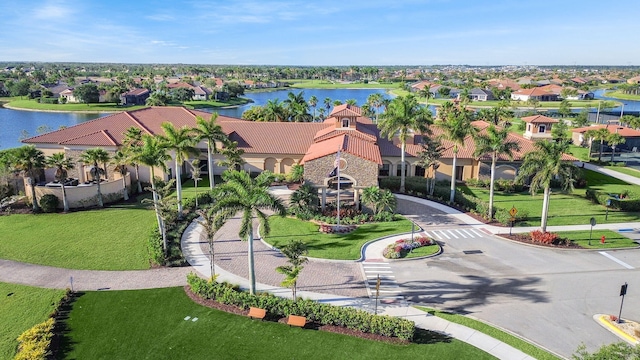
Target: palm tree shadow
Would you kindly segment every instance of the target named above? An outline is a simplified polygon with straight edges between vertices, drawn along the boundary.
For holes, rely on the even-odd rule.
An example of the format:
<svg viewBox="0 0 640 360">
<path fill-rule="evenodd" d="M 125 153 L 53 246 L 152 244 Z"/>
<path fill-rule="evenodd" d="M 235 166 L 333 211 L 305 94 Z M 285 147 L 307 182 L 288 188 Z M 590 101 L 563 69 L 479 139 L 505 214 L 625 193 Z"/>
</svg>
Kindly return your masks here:
<svg viewBox="0 0 640 360">
<path fill-rule="evenodd" d="M 84 295 L 84 292 L 71 292 L 68 298 L 64 299 L 59 307 L 55 316 L 56 320 L 54 327 L 51 343 L 52 359 L 61 359 L 66 358 L 66 355 L 73 350 L 75 343 L 69 336 L 70 330 L 67 324 L 67 321 L 74 304 L 78 298 Z"/>
</svg>

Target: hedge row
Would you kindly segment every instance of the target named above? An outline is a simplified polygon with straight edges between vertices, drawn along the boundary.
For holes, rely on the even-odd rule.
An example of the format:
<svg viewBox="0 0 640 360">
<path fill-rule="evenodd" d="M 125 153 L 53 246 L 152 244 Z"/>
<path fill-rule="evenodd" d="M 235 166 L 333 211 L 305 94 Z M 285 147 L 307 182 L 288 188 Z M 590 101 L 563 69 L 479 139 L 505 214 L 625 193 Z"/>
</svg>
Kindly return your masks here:
<svg viewBox="0 0 640 360">
<path fill-rule="evenodd" d="M 304 299 L 293 300 L 279 297 L 266 293 L 260 293 L 255 296 L 240 290 L 236 286 L 226 283 L 210 282 L 192 273 L 187 276 L 187 280 L 193 292 L 202 298 L 211 299 L 224 304 L 236 306 L 246 310 L 251 307 L 258 307 L 266 310 L 269 317 L 285 317 L 291 315 L 305 316 L 310 321 L 325 325 L 343 326 L 347 328 L 364 332 L 399 338 L 405 340 L 412 340 L 415 330 L 415 324 L 411 321 L 388 316 L 374 315 L 362 310 L 346 307 L 339 307 Z"/>
<path fill-rule="evenodd" d="M 610 200 L 609 208 L 617 209 L 623 211 L 640 211 L 640 199 L 631 199 L 631 195 L 629 198 L 623 199 L 612 197 L 609 193 L 597 190 L 591 189 L 587 189 L 585 194 L 586 198 L 590 200 L 595 203 L 605 206 L 607 205 L 607 201 Z"/>
</svg>

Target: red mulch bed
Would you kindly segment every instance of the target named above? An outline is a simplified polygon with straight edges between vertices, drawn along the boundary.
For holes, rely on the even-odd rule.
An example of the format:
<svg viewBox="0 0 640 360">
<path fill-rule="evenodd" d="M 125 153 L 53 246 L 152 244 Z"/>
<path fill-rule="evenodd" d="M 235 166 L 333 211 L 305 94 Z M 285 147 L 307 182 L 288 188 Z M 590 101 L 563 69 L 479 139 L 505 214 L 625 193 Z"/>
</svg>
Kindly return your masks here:
<svg viewBox="0 0 640 360">
<path fill-rule="evenodd" d="M 529 233 L 520 233 L 518 234 L 511 234 L 513 235 L 505 234 L 495 234 L 498 236 L 512 240 L 524 243 L 543 247 L 556 248 L 582 249 L 584 248 L 579 245 L 573 242 L 564 240 L 557 244 L 548 244 L 537 242 L 532 241 L 531 237 Z"/>
<path fill-rule="evenodd" d="M 357 337 L 364 339 L 379 341 L 395 344 L 405 345 L 411 342 L 393 337 L 389 337 L 375 334 L 367 333 L 338 326 L 330 325 L 323 325 L 315 323 L 307 323 L 305 328 L 342 334 Z M 188 284 L 184 288 L 187 296 L 195 302 L 203 306 L 238 315 L 247 316 L 249 311 L 231 305 L 222 304 L 214 300 L 208 299 L 204 299 L 192 292 Z M 286 324 L 286 318 L 281 318 L 276 321 L 283 324 Z"/>
</svg>

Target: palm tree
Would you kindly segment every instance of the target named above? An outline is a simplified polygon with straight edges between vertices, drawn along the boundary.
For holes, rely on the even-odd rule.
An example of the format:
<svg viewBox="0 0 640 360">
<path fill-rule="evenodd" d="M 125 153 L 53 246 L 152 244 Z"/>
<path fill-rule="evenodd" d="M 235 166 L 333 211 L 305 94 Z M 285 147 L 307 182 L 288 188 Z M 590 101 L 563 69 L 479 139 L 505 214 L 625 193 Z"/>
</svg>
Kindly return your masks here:
<svg viewBox="0 0 640 360">
<path fill-rule="evenodd" d="M 135 171 L 137 192 L 138 194 L 142 192 L 142 189 L 139 172 L 139 164 L 133 160 L 135 157 L 135 152 L 139 150 L 142 137 L 142 133 L 141 129 L 134 127 L 130 127 L 125 131 L 124 135 L 124 139 L 123 143 L 128 150 L 127 151 L 131 163 L 134 167 Z"/>
<path fill-rule="evenodd" d="M 494 187 L 496 164 L 497 160 L 501 155 L 505 155 L 512 159 L 513 159 L 513 152 L 519 150 L 519 145 L 517 142 L 508 140 L 509 131 L 505 128 L 500 129 L 492 124 L 486 129 L 486 133 L 479 134 L 474 138 L 476 149 L 474 153 L 474 157 L 480 157 L 486 154 L 490 154 L 492 160 L 491 167 L 490 182 L 489 205 L 488 213 L 489 219 L 493 218 Z"/>
<path fill-rule="evenodd" d="M 316 108 L 318 104 L 318 98 L 314 95 L 310 97 L 308 103 L 313 109 L 313 121 L 317 120 L 316 119 Z"/>
<path fill-rule="evenodd" d="M 65 213 L 69 211 L 69 207 L 67 198 L 66 193 L 65 183 L 68 174 L 68 170 L 75 168 L 72 158 L 65 158 L 65 154 L 62 152 L 58 152 L 60 153 L 55 153 L 45 159 L 46 166 L 56 169 L 55 178 L 60 184 L 61 186 L 63 201 L 63 210 Z"/>
<path fill-rule="evenodd" d="M 539 141 L 534 143 L 536 150 L 526 154 L 523 163 L 518 172 L 517 181 L 522 181 L 532 176 L 530 183 L 530 191 L 533 196 L 540 188 L 544 189 L 544 194 L 541 221 L 541 228 L 543 232 L 546 232 L 550 194 L 551 182 L 555 179 L 560 180 L 563 191 L 569 191 L 573 190 L 573 184 L 579 171 L 577 167 L 570 163 L 562 161 L 562 155 L 567 151 L 569 147 L 568 143 L 563 142 Z"/>
<path fill-rule="evenodd" d="M 464 140 L 469 136 L 474 134 L 476 130 L 471 124 L 470 117 L 470 113 L 465 107 L 454 107 L 443 113 L 444 119 L 436 122 L 435 126 L 440 128 L 443 132 L 440 138 L 453 142 L 453 158 L 451 179 L 450 198 L 449 202 L 453 203 L 455 195 L 457 156 L 459 149 L 459 147 L 464 146 Z"/>
<path fill-rule="evenodd" d="M 328 114 L 332 106 L 332 100 L 328 97 L 326 97 L 323 101 L 323 103 L 326 109 L 326 111 Z"/>
<path fill-rule="evenodd" d="M 279 249 L 287 258 L 290 265 L 277 266 L 276 271 L 286 276 L 285 279 L 281 282 L 281 286 L 290 287 L 292 290 L 292 296 L 294 301 L 296 301 L 297 289 L 297 280 L 301 271 L 305 267 L 301 266 L 309 260 L 302 255 L 309 254 L 306 245 L 300 240 L 290 240 L 290 242 Z"/>
<path fill-rule="evenodd" d="M 428 127 L 432 122 L 432 116 L 430 111 L 418 103 L 416 99 L 413 95 L 395 97 L 386 112 L 382 114 L 380 122 L 378 125 L 381 131 L 382 136 L 386 136 L 390 140 L 397 135 L 401 143 L 401 175 L 400 192 L 405 192 L 405 183 L 406 161 L 405 163 L 406 142 L 410 132 L 414 132 L 421 133 L 428 132 Z"/>
<path fill-rule="evenodd" d="M 31 187 L 32 199 L 32 207 L 34 212 L 38 212 L 39 208 L 35 193 L 36 179 L 35 180 L 36 171 L 44 166 L 45 161 L 45 157 L 43 152 L 32 145 L 26 145 L 16 149 L 12 162 L 14 168 L 22 173 L 26 177 L 28 182 Z"/>
<path fill-rule="evenodd" d="M 122 177 L 123 189 L 123 198 L 126 202 L 129 199 L 128 192 L 126 185 L 126 175 L 128 172 L 127 166 L 130 162 L 130 155 L 126 153 L 126 148 L 116 151 L 115 155 L 111 160 L 111 162 L 114 166 L 114 170 L 119 172 Z"/>
<path fill-rule="evenodd" d="M 347 99 L 346 101 L 346 105 L 347 104 L 351 106 L 357 106 L 357 100 L 355 99 Z"/>
<path fill-rule="evenodd" d="M 290 207 L 294 212 L 298 213 L 309 214 L 313 214 L 317 209 L 319 201 L 318 190 L 310 184 L 304 184 L 293 192 L 290 197 Z"/>
<path fill-rule="evenodd" d="M 378 214 L 378 205 L 381 194 L 380 193 L 380 188 L 376 186 L 369 186 L 371 187 L 364 188 L 361 195 L 361 202 L 366 205 L 371 206 L 374 214 Z"/>
<path fill-rule="evenodd" d="M 584 136 L 590 139 L 590 153 L 591 151 L 591 143 L 595 140 L 600 141 L 599 150 L 598 161 L 601 161 L 603 150 L 604 143 L 611 133 L 605 128 L 601 128 L 599 129 L 592 129 L 585 131 Z"/>
<path fill-rule="evenodd" d="M 372 107 L 376 108 L 376 112 L 375 116 L 376 124 L 378 121 L 379 109 L 382 105 L 383 95 L 380 93 L 374 93 L 369 95 L 367 99 L 367 103 Z"/>
<path fill-rule="evenodd" d="M 263 172 L 253 180 L 247 172 L 241 171 L 224 171 L 223 176 L 224 182 L 216 187 L 213 191 L 215 202 L 211 210 L 218 213 L 215 224 L 222 224 L 241 211 L 242 220 L 239 233 L 240 238 L 246 238 L 248 242 L 248 257 L 250 288 L 250 293 L 255 295 L 255 277 L 253 243 L 253 217 L 256 216 L 259 220 L 263 235 L 268 235 L 270 231 L 268 217 L 263 210 L 270 210 L 281 216 L 286 215 L 286 209 L 280 200 L 268 192 L 268 188 L 274 178 L 273 174 L 268 171 Z"/>
<path fill-rule="evenodd" d="M 218 125 L 216 121 L 219 113 L 214 112 L 208 122 L 198 115 L 196 119 L 197 128 L 195 128 L 195 132 L 199 141 L 206 140 L 207 145 L 208 172 L 210 183 L 210 189 L 212 190 L 215 185 L 213 169 L 213 154 L 218 153 L 217 142 L 221 142 L 223 143 L 227 141 L 227 137 L 220 125 Z"/>
<path fill-rule="evenodd" d="M 202 219 L 197 220 L 200 225 L 204 228 L 204 233 L 207 239 L 209 247 L 210 265 L 211 279 L 214 280 L 216 276 L 215 277 L 214 255 L 215 257 L 214 244 L 214 237 L 217 232 L 219 228 L 216 224 L 216 213 L 210 208 L 206 210 L 197 210 L 196 212 Z"/>
<path fill-rule="evenodd" d="M 140 151 L 136 152 L 134 160 L 138 163 L 149 167 L 151 176 L 150 179 L 152 190 L 154 209 L 155 210 L 159 229 L 163 239 L 163 248 L 166 256 L 167 250 L 167 242 L 166 233 L 159 206 L 158 200 L 158 193 L 156 187 L 155 174 L 154 170 L 157 166 L 166 172 L 166 162 L 170 160 L 170 157 L 167 153 L 165 148 L 158 137 L 144 134 L 142 137 L 142 144 Z"/>
<path fill-rule="evenodd" d="M 283 122 L 286 118 L 284 104 L 277 99 L 271 99 L 267 101 L 264 107 L 264 121 Z"/>
<path fill-rule="evenodd" d="M 222 155 L 225 156 L 225 160 L 218 161 L 218 166 L 224 166 L 232 170 L 241 170 L 245 162 L 242 156 L 244 154 L 244 150 L 238 147 L 238 143 L 235 141 L 228 141 L 226 143 L 221 151 Z"/>
<path fill-rule="evenodd" d="M 626 138 L 625 138 L 621 135 L 618 133 L 611 133 L 607 138 L 607 142 L 609 146 L 611 146 L 612 150 L 611 157 L 611 162 L 612 162 L 616 161 L 614 159 L 616 146 L 620 144 L 624 144 L 626 142 Z"/>
<path fill-rule="evenodd" d="M 425 85 L 423 89 L 418 92 L 419 96 L 424 97 L 425 97 L 425 106 L 428 107 L 428 105 L 429 99 L 433 97 L 433 93 L 431 93 L 429 85 Z"/>
<path fill-rule="evenodd" d="M 162 139 L 165 147 L 173 152 L 173 156 L 175 164 L 175 171 L 178 213 L 178 218 L 182 218 L 182 197 L 181 174 L 181 169 L 184 162 L 191 155 L 197 156 L 201 153 L 196 147 L 197 140 L 193 135 L 193 129 L 186 126 L 176 129 L 172 123 L 168 122 L 160 124 L 166 135 Z"/>
<path fill-rule="evenodd" d="M 108 152 L 101 148 L 91 148 L 93 149 L 88 149 L 81 153 L 80 158 L 81 161 L 86 164 L 92 164 L 91 168 L 90 173 L 93 179 L 97 184 L 98 206 L 100 207 L 104 207 L 103 199 L 101 191 L 101 175 L 106 175 L 105 169 L 100 168 L 98 164 L 104 164 L 110 161 L 110 157 Z"/>
<path fill-rule="evenodd" d="M 191 176 L 194 181 L 195 195 L 195 204 L 196 210 L 198 207 L 198 181 L 201 180 L 200 175 L 201 175 L 200 160 L 198 159 L 194 159 L 190 164 L 192 170 L 191 172 Z"/>
<path fill-rule="evenodd" d="M 419 161 L 420 165 L 426 169 L 432 168 L 432 171 L 428 171 L 427 182 L 427 192 L 432 196 L 435 189 L 435 179 L 436 171 L 439 166 L 439 160 L 441 157 L 443 149 L 440 139 L 425 137 L 421 145 L 422 151 L 418 152 Z"/>
</svg>

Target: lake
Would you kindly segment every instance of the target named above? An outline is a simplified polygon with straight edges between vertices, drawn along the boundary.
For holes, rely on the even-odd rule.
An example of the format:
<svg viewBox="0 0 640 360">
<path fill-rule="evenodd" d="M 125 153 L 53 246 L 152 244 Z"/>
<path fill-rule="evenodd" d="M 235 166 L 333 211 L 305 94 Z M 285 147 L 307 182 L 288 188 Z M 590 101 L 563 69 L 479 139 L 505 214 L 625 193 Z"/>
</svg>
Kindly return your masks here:
<svg viewBox="0 0 640 360">
<path fill-rule="evenodd" d="M 95 114 L 45 112 L 25 111 L 0 108 L 0 149 L 4 149 L 21 146 L 20 139 L 27 135 L 27 137 L 39 135 L 39 131 L 45 130 L 49 131 L 58 129 L 62 126 L 71 126 L 107 115 L 107 113 Z M 268 100 L 274 99 L 285 100 L 289 92 L 298 93 L 303 90 L 306 101 L 312 96 L 318 97 L 317 109 L 324 107 L 324 99 L 328 97 L 332 100 L 338 100 L 345 102 L 349 99 L 355 99 L 358 105 L 365 104 L 368 96 L 373 93 L 381 93 L 389 97 L 385 89 L 290 89 L 268 92 L 248 93 L 244 96 L 254 102 L 237 108 L 214 110 L 223 115 L 240 118 L 242 113 L 253 106 L 266 104 Z M 310 113 L 313 113 L 313 108 L 310 108 Z"/>
</svg>

